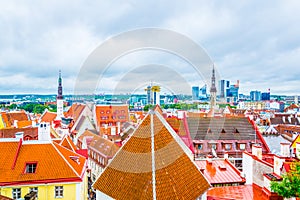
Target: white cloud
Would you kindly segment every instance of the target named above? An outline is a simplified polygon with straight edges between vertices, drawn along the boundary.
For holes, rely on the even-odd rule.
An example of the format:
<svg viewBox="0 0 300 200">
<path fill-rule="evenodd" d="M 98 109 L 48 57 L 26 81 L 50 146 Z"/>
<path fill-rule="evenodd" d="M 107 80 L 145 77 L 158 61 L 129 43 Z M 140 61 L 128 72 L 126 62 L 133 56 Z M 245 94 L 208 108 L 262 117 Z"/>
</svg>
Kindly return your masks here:
<svg viewBox="0 0 300 200">
<path fill-rule="evenodd" d="M 241 91 L 246 93 L 253 89 L 264 90 L 269 87 L 273 93 L 300 94 L 300 89 L 296 87 L 299 75 L 300 27 L 298 23 L 300 19 L 300 2 L 296 0 L 279 1 L 228 1 L 224 2 L 216 1 L 191 1 L 187 2 L 175 1 L 171 3 L 169 1 L 151 2 L 130 1 L 126 3 L 109 1 L 87 2 L 82 0 L 74 1 L 58 1 L 28 1 L 24 2 L 10 1 L 0 1 L 0 75 L 1 89 L 0 93 L 30 91 L 55 93 L 57 75 L 58 69 L 62 68 L 64 79 L 64 85 L 67 91 L 72 91 L 76 77 L 82 64 L 90 53 L 107 38 L 111 37 L 121 32 L 144 27 L 156 27 L 170 29 L 186 35 L 204 48 L 214 61 L 222 78 L 230 79 L 234 83 L 238 78 L 241 82 Z M 127 66 L 127 70 L 131 67 L 150 63 L 159 59 L 158 63 L 176 67 L 192 84 L 197 84 L 197 78 L 193 74 L 192 70 L 185 70 L 181 68 L 192 69 L 181 60 L 171 56 L 165 58 L 164 54 L 146 54 L 135 56 L 127 55 L 114 65 L 109 74 L 108 82 L 116 83 L 121 76 L 113 76 L 123 71 L 118 66 Z M 43 85 L 46 82 L 55 84 L 52 87 Z M 18 80 L 7 84 L 2 84 L 9 80 Z"/>
</svg>

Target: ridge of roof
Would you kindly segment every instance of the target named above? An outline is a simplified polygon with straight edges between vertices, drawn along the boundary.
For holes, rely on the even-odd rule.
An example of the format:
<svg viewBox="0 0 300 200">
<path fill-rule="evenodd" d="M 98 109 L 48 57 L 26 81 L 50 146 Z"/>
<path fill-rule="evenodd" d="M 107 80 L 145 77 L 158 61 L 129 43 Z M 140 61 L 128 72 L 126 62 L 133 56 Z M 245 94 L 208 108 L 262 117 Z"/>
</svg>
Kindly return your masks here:
<svg viewBox="0 0 300 200">
<path fill-rule="evenodd" d="M 78 177 L 81 177 L 73 167 L 68 161 L 65 157 L 66 156 L 63 156 L 62 152 L 60 152 L 56 146 L 57 145 L 59 144 L 56 143 L 51 143 L 58 153 L 64 160 L 73 171 Z M 61 147 L 65 148 L 66 147 L 60 146 Z"/>
<path fill-rule="evenodd" d="M 202 193 L 210 187 L 210 185 L 207 180 L 202 174 L 191 158 L 191 152 L 174 130 L 157 111 L 150 111 L 129 139 L 116 154 L 111 161 L 97 179 L 93 186 L 95 188 L 115 199 L 124 199 L 133 198 L 149 199 L 156 195 L 158 199 L 163 197 L 178 198 L 188 196 L 192 199 L 199 197 Z M 124 188 L 124 184 L 128 186 Z"/>
</svg>

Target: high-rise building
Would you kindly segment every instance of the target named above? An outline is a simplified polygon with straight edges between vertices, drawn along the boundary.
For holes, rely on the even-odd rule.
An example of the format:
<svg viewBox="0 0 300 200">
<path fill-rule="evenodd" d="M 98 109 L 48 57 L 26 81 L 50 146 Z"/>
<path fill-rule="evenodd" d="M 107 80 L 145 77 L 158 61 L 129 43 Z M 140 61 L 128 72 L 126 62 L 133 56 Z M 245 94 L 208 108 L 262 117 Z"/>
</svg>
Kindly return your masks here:
<svg viewBox="0 0 300 200">
<path fill-rule="evenodd" d="M 226 98 L 227 94 L 227 89 L 229 89 L 230 85 L 230 81 L 224 80 L 220 80 L 219 85 L 219 94 L 220 96 L 218 97 L 222 98 Z"/>
<path fill-rule="evenodd" d="M 205 84 L 204 86 L 199 89 L 199 99 L 207 99 L 207 85 Z"/>
<path fill-rule="evenodd" d="M 262 97 L 261 92 L 262 91 L 256 91 L 258 90 L 254 91 L 251 91 L 250 94 L 250 100 L 253 101 L 261 101 L 262 98 L 260 97 Z"/>
<path fill-rule="evenodd" d="M 239 80 L 237 80 L 237 83 L 233 85 L 230 85 L 229 88 L 226 89 L 226 96 L 227 102 L 232 102 L 236 103 L 239 97 Z"/>
<path fill-rule="evenodd" d="M 270 99 L 270 92 L 264 92 L 262 93 L 261 94 L 261 100 L 264 101 L 269 101 Z"/>
<path fill-rule="evenodd" d="M 198 100 L 199 98 L 199 87 L 197 86 L 193 86 L 192 89 L 192 100 Z"/>
<path fill-rule="evenodd" d="M 61 71 L 59 70 L 58 86 L 57 102 L 57 115 L 56 119 L 61 120 L 61 119 L 63 116 L 63 101 L 64 101 L 63 99 L 62 84 Z"/>
<path fill-rule="evenodd" d="M 149 84 L 145 90 L 147 94 L 147 104 L 151 104 L 152 103 L 151 100 L 151 87 Z"/>
</svg>

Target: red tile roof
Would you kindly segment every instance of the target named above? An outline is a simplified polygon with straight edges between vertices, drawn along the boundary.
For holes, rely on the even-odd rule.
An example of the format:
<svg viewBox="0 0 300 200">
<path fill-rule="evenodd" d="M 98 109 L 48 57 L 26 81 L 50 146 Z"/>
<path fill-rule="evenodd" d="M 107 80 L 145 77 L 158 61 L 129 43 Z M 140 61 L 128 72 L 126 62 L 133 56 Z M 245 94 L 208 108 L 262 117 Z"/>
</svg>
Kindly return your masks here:
<svg viewBox="0 0 300 200">
<path fill-rule="evenodd" d="M 199 168 L 203 170 L 202 172 L 203 174 L 209 182 L 211 184 L 218 184 L 233 183 L 237 183 L 241 184 L 245 183 L 245 178 L 241 177 L 240 175 L 240 171 L 235 168 L 227 159 L 213 159 L 211 163 L 210 163 L 205 160 L 201 160 L 195 161 L 195 162 Z"/>
<path fill-rule="evenodd" d="M 86 105 L 75 103 L 74 103 L 65 114 L 65 117 L 69 117 L 73 118 L 74 121 L 77 121 L 82 113 L 86 106 Z"/>
<path fill-rule="evenodd" d="M 207 199 L 210 200 L 225 200 L 223 199 L 232 200 L 230 199 L 239 200 L 262 200 L 262 190 L 260 187 L 252 185 L 242 185 L 238 186 L 234 186 L 218 187 L 211 188 L 207 193 Z"/>
<path fill-rule="evenodd" d="M 60 145 L 65 147 L 70 150 L 75 152 L 78 148 L 76 146 L 73 142 L 71 138 L 69 137 L 71 136 L 65 135 L 62 140 L 61 139 Z"/>
<path fill-rule="evenodd" d="M 91 141 L 88 148 L 91 149 L 92 149 L 97 152 L 98 152 L 105 157 L 111 158 L 116 154 L 119 149 L 119 147 L 113 142 L 107 139 L 100 137 L 102 136 L 95 135 Z"/>
<path fill-rule="evenodd" d="M 195 199 L 210 187 L 210 186 L 199 170 L 188 155 L 193 155 L 170 126 L 158 112 L 154 111 L 150 112 L 128 140 L 122 147 L 105 169 L 93 186 L 96 189 L 116 199 L 153 199 L 153 189 L 155 188 L 157 199 L 188 199 Z M 153 182 L 153 177 L 152 170 L 155 174 L 155 182 Z M 152 162 L 152 156 L 155 156 L 155 163 Z"/>
<path fill-rule="evenodd" d="M 82 176 L 86 169 L 86 159 L 82 156 L 63 147 L 56 143 L 45 143 L 9 142 L 0 141 L 0 153 L 1 151 L 0 163 L 6 163 L 0 167 L 0 186 L 11 185 L 37 183 L 59 182 L 66 181 L 70 182 L 77 181 L 81 181 Z M 36 173 L 25 173 L 26 163 L 31 163 L 37 163 Z"/>
<path fill-rule="evenodd" d="M 29 118 L 27 114 L 23 109 L 22 111 L 6 112 L 2 112 L 1 115 L 3 122 L 5 125 L 5 127 L 12 127 L 14 126 L 14 122 L 15 120 L 20 121 L 29 121 Z"/>
<path fill-rule="evenodd" d="M 28 120 L 21 120 L 23 121 L 18 121 L 17 123 L 17 127 L 20 128 L 32 126 L 32 121 Z"/>
<path fill-rule="evenodd" d="M 8 128 L 0 129 L 0 138 L 15 138 L 15 134 L 18 132 L 22 132 L 24 133 L 23 138 L 24 136 L 24 140 L 31 140 L 38 139 L 38 128 L 36 127 L 31 127 L 27 128 Z"/>
<path fill-rule="evenodd" d="M 57 115 L 57 113 L 53 112 L 46 111 L 41 117 L 41 122 L 47 122 L 52 123 L 55 119 Z"/>
</svg>

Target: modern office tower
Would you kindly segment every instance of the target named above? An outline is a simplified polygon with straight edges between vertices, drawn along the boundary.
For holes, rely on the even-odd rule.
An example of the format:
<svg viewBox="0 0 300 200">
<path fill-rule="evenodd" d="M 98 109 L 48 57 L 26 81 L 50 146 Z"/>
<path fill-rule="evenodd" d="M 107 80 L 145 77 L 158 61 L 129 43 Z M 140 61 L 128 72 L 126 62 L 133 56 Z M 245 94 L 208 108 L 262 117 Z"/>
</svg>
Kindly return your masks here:
<svg viewBox="0 0 300 200">
<path fill-rule="evenodd" d="M 193 86 L 192 89 L 192 100 L 198 100 L 199 98 L 199 87 L 197 86 Z"/>
<path fill-rule="evenodd" d="M 261 101 L 262 99 L 261 91 L 256 91 L 258 90 L 254 91 L 251 91 L 250 94 L 250 100 L 253 101 Z"/>
<path fill-rule="evenodd" d="M 227 94 L 227 89 L 229 89 L 230 85 L 230 81 L 224 80 L 220 80 L 219 85 L 219 96 L 222 100 L 222 98 L 226 98 Z"/>
</svg>

